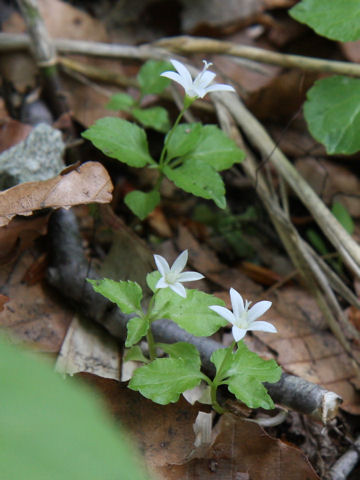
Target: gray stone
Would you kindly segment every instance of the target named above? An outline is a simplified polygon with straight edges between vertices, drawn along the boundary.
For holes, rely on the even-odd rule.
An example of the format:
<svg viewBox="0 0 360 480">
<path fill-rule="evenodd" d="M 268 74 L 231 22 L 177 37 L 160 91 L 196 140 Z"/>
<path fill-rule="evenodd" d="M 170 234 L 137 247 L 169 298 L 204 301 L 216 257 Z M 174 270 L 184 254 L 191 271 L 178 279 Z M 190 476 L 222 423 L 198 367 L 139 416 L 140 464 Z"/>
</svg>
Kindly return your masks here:
<svg viewBox="0 0 360 480">
<path fill-rule="evenodd" d="M 0 191 L 25 182 L 46 180 L 59 174 L 64 168 L 63 156 L 65 145 L 62 139 L 61 132 L 46 124 L 39 124 L 33 129 L 25 140 L 5 151 L 0 156 Z"/>
</svg>

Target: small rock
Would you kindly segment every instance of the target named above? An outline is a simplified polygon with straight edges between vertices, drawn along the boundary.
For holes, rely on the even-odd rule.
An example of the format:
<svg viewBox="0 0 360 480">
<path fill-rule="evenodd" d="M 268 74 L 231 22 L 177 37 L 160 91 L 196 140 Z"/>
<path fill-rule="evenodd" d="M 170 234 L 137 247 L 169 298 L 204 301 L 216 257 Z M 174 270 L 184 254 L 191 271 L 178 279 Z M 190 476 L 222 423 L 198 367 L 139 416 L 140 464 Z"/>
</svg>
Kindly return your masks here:
<svg viewBox="0 0 360 480">
<path fill-rule="evenodd" d="M 63 156 L 65 145 L 62 139 L 61 132 L 46 124 L 39 124 L 33 129 L 25 140 L 3 152 L 0 156 L 0 191 L 25 182 L 46 180 L 59 174 L 64 168 Z"/>
</svg>

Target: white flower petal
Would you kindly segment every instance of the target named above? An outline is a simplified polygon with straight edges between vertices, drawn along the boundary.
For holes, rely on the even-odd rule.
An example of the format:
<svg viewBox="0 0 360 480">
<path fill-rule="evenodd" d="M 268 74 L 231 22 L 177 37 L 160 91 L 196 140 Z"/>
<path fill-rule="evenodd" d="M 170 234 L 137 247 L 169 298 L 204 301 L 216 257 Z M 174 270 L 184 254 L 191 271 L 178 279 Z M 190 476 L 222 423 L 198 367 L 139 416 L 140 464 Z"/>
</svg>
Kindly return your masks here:
<svg viewBox="0 0 360 480">
<path fill-rule="evenodd" d="M 159 255 L 154 255 L 155 262 L 159 272 L 160 272 L 162 276 L 164 276 L 168 273 L 170 272 L 170 268 L 165 258 Z"/>
<path fill-rule="evenodd" d="M 224 307 L 215 305 L 213 306 L 209 306 L 209 308 L 213 311 L 217 313 L 229 322 L 234 325 L 236 320 L 236 319 L 233 313 L 228 309 Z"/>
<path fill-rule="evenodd" d="M 213 92 L 216 91 L 228 91 L 235 92 L 235 90 L 232 86 L 223 84 L 215 84 L 206 88 L 207 93 Z"/>
<path fill-rule="evenodd" d="M 277 332 L 277 330 L 271 323 L 264 321 L 256 321 L 254 322 L 253 322 L 249 325 L 248 330 L 257 331 L 261 331 L 275 333 Z"/>
<path fill-rule="evenodd" d="M 180 62 L 174 59 L 171 59 L 170 61 L 182 78 L 184 82 L 187 86 L 188 87 L 193 84 L 191 75 L 188 69 Z"/>
<path fill-rule="evenodd" d="M 174 283 L 176 284 L 172 284 L 168 286 L 172 289 L 170 290 L 172 290 L 179 295 L 184 298 L 186 298 L 186 290 L 182 284 L 178 282 Z"/>
<path fill-rule="evenodd" d="M 157 289 L 161 288 L 165 288 L 169 287 L 168 281 L 167 283 L 164 277 L 161 277 L 157 283 L 155 288 Z"/>
<path fill-rule="evenodd" d="M 183 282 L 196 281 L 201 279 L 205 276 L 197 272 L 191 272 L 193 271 L 189 272 L 184 272 L 179 274 L 178 276 L 178 280 L 179 282 Z"/>
<path fill-rule="evenodd" d="M 184 250 L 177 258 L 174 262 L 170 270 L 171 270 L 172 273 L 179 273 L 185 268 L 188 258 L 188 250 Z"/>
<path fill-rule="evenodd" d="M 178 83 L 184 87 L 185 89 L 185 82 L 184 82 L 182 77 L 177 73 L 173 71 L 166 71 L 162 73 L 161 72 L 160 76 L 168 78 Z"/>
<path fill-rule="evenodd" d="M 244 311 L 244 304 L 242 296 L 233 288 L 230 288 L 230 295 L 232 307 L 234 314 L 236 318 L 240 318 Z"/>
<path fill-rule="evenodd" d="M 206 88 L 213 80 L 216 76 L 217 75 L 213 72 L 209 71 L 203 71 L 196 77 L 193 83 L 195 88 Z"/>
<path fill-rule="evenodd" d="M 246 329 L 242 329 L 236 326 L 233 326 L 232 329 L 232 334 L 234 338 L 235 341 L 239 341 L 245 336 L 247 331 Z"/>
<path fill-rule="evenodd" d="M 250 309 L 248 313 L 248 322 L 252 322 L 256 320 L 261 316 L 271 307 L 272 303 L 273 302 L 267 301 L 261 301 L 257 303 L 251 308 Z"/>
</svg>

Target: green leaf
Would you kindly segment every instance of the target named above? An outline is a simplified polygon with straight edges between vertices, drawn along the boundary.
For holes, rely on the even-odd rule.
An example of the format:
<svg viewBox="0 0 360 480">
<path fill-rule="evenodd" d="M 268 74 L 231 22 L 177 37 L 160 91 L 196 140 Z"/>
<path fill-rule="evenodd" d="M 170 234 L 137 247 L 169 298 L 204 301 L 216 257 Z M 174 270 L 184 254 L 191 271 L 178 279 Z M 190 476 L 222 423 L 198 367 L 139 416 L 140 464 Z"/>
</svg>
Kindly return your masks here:
<svg viewBox="0 0 360 480">
<path fill-rule="evenodd" d="M 167 110 L 159 106 L 143 109 L 137 108 L 132 110 L 132 115 L 142 124 L 146 127 L 150 127 L 160 132 L 165 133 L 170 129 L 170 122 Z"/>
<path fill-rule="evenodd" d="M 281 377 L 281 369 L 274 360 L 264 360 L 256 354 L 248 349 L 243 341 L 237 343 L 238 347 L 234 354 L 230 348 L 217 350 L 211 355 L 211 360 L 216 366 L 218 379 L 222 380 L 221 384 L 227 384 L 230 392 L 234 394 L 239 400 L 243 402 L 251 408 L 257 408 L 261 407 L 267 409 L 275 408 L 273 402 L 262 382 L 276 383 Z"/>
<path fill-rule="evenodd" d="M 106 117 L 95 121 L 97 122 L 81 134 L 83 137 L 89 140 L 106 155 L 134 167 L 142 167 L 148 164 L 154 164 L 155 162 L 151 157 L 149 153 L 146 135 L 144 130 L 138 126 L 121 118 Z"/>
<path fill-rule="evenodd" d="M 159 94 L 169 85 L 171 81 L 164 77 L 162 77 L 159 75 L 165 71 L 174 70 L 174 69 L 171 63 L 164 61 L 148 60 L 141 68 L 139 72 L 137 77 L 140 87 L 141 91 L 143 95 L 150 94 Z"/>
<path fill-rule="evenodd" d="M 14 479 L 38 480 L 42 479 L 61 480 L 92 480 L 107 479 L 142 480 L 148 477 L 141 473 L 133 456 L 133 446 L 129 444 L 128 437 L 105 411 L 103 405 L 98 396 L 75 379 L 64 379 L 54 372 L 51 363 L 0 340 L 0 386 L 1 392 L 0 431 L 1 445 L 0 452 L 1 478 L 8 480 Z"/>
<path fill-rule="evenodd" d="M 164 405 L 170 403 L 174 403 L 178 400 L 181 393 L 196 386 L 201 382 L 202 376 L 200 369 L 179 358 L 162 358 L 154 360 L 151 364 L 139 368 L 134 372 L 133 376 L 128 385 L 130 389 L 140 391 L 142 395 L 157 403 Z"/>
<path fill-rule="evenodd" d="M 161 276 L 160 272 L 157 270 L 147 274 L 146 279 L 147 284 L 151 291 L 154 293 L 156 289 L 156 285 Z"/>
<path fill-rule="evenodd" d="M 114 110 L 119 110 L 130 111 L 132 106 L 133 107 L 136 103 L 136 102 L 132 96 L 128 94 L 122 93 L 118 93 L 111 96 L 110 100 L 106 106 L 107 109 Z"/>
<path fill-rule="evenodd" d="M 223 301 L 216 297 L 197 290 L 189 289 L 186 290 L 187 295 L 185 299 L 174 292 L 169 288 L 159 290 L 155 299 L 155 304 L 152 316 L 158 318 L 168 318 L 177 323 L 181 328 L 196 336 L 208 336 L 213 334 L 221 327 L 227 325 L 227 321 L 208 308 L 212 305 L 225 305 Z"/>
<path fill-rule="evenodd" d="M 201 361 L 199 353 L 195 346 L 186 342 L 178 342 L 173 344 L 169 344 L 157 343 L 156 345 L 160 348 L 172 358 L 179 359 L 183 360 L 186 364 L 188 364 L 199 370 L 201 366 Z"/>
<path fill-rule="evenodd" d="M 350 235 L 353 234 L 355 228 L 354 223 L 347 209 L 340 203 L 335 201 L 332 206 L 331 210 L 333 214 L 337 219 L 339 222 Z"/>
<path fill-rule="evenodd" d="M 324 36 L 331 39 L 344 42 L 353 41 L 360 39 L 360 4 L 358 0 L 302 0 L 289 11 L 290 15 L 299 22 L 304 23 L 316 31 L 320 35 Z"/>
<path fill-rule="evenodd" d="M 111 301 L 117 304 L 121 311 L 126 314 L 134 313 L 143 314 L 141 307 L 142 291 L 141 287 L 135 282 L 129 281 L 116 281 L 105 278 L 100 280 L 95 280 L 87 279 L 88 282 L 92 284 L 94 290 L 110 300 Z"/>
<path fill-rule="evenodd" d="M 166 146 L 167 148 L 167 153 L 166 157 L 167 161 L 177 157 L 181 157 L 187 154 L 193 150 L 199 140 L 201 134 L 202 124 L 200 123 L 193 123 L 189 124 L 180 124 L 173 130 Z"/>
<path fill-rule="evenodd" d="M 149 215 L 160 202 L 160 195 L 158 191 L 154 190 L 146 193 L 138 190 L 134 190 L 126 195 L 124 199 L 125 204 L 130 208 L 133 213 L 143 220 Z"/>
<path fill-rule="evenodd" d="M 313 229 L 307 229 L 306 231 L 306 235 L 311 243 L 321 255 L 325 255 L 325 254 L 329 253 L 329 251 L 324 241 L 323 236 Z"/>
<path fill-rule="evenodd" d="M 326 149 L 329 154 L 352 154 L 360 150 L 360 137 L 358 133 L 360 128 L 360 79 L 350 78 L 342 76 L 333 76 L 317 81 L 307 94 L 307 100 L 304 106 L 304 114 L 310 131 L 314 138 L 325 145 Z"/>
<path fill-rule="evenodd" d="M 127 326 L 127 337 L 125 345 L 128 348 L 139 342 L 147 333 L 149 328 L 149 320 L 144 317 L 134 317 L 128 321 Z"/>
<path fill-rule="evenodd" d="M 168 165 L 164 167 L 164 173 L 177 187 L 181 188 L 185 191 L 200 197 L 213 200 L 218 207 L 224 209 L 226 206 L 225 191 L 225 187 L 222 179 L 212 166 L 200 161 L 188 161 L 177 168 L 173 169 Z"/>
<path fill-rule="evenodd" d="M 138 345 L 136 345 L 127 350 L 124 357 L 124 362 L 132 361 L 136 361 L 145 363 L 149 363 L 149 359 L 144 356 L 141 349 Z"/>
<path fill-rule="evenodd" d="M 216 171 L 220 171 L 231 168 L 233 164 L 241 162 L 245 156 L 244 152 L 238 147 L 234 141 L 227 136 L 224 132 L 214 125 L 208 125 L 201 128 L 199 137 L 194 149 L 186 155 L 184 161 L 188 160 L 192 162 L 195 160 L 211 165 Z"/>
</svg>

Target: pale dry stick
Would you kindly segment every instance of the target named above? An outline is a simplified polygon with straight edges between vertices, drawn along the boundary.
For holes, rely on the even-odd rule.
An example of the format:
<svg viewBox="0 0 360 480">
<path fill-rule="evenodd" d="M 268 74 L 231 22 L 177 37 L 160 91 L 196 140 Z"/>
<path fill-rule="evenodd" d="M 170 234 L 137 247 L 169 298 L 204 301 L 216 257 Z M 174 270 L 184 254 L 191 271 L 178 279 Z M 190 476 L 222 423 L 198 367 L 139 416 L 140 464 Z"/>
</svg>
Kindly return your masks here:
<svg viewBox="0 0 360 480">
<path fill-rule="evenodd" d="M 331 480 L 345 480 L 355 467 L 359 460 L 360 456 L 360 436 L 358 436 L 352 447 L 336 461 L 329 472 Z"/>
<path fill-rule="evenodd" d="M 257 187 L 257 192 L 264 204 L 279 235 L 294 265 L 301 275 L 307 286 L 316 298 L 318 304 L 326 319 L 329 326 L 340 343 L 352 360 L 357 373 L 360 373 L 359 365 L 353 356 L 351 346 L 347 340 L 336 319 L 335 314 L 341 314 L 341 310 L 331 289 L 326 282 L 322 273 L 313 260 L 305 248 L 297 231 L 280 207 L 278 200 L 270 191 L 261 172 L 257 175 L 257 166 L 255 160 L 249 151 L 242 165 L 245 171 Z M 214 102 L 218 113 L 219 123 L 229 136 L 235 140 L 238 144 L 242 144 L 240 134 L 236 127 L 231 125 L 231 117 L 229 111 L 216 96 Z M 331 309 L 326 299 L 330 300 Z M 342 319 L 346 322 L 346 318 Z"/>
<path fill-rule="evenodd" d="M 256 62 L 275 65 L 287 68 L 295 68 L 303 70 L 355 76 L 360 78 L 360 65 L 355 63 L 329 60 L 274 52 L 268 50 L 205 38 L 197 38 L 186 36 L 181 36 L 159 40 L 151 44 L 145 44 L 138 47 L 134 46 L 62 39 L 54 39 L 53 44 L 58 52 L 64 54 L 78 54 L 106 58 L 130 58 L 146 60 L 150 58 L 167 59 L 174 53 L 188 54 L 193 53 L 200 53 L 219 54 L 248 59 Z M 10 52 L 30 48 L 30 41 L 28 35 L 24 34 L 0 33 L 0 51 Z"/>
<path fill-rule="evenodd" d="M 62 39 L 53 39 L 53 43 L 58 53 L 67 54 L 77 54 L 96 57 L 117 59 L 121 58 L 125 58 L 145 60 L 153 58 L 156 59 L 169 59 L 169 52 L 163 49 L 154 47 L 150 45 L 134 46 L 85 41 Z M 0 33 L 0 51 L 9 52 L 20 50 L 30 49 L 31 45 L 29 36 L 25 34 L 18 34 Z"/>
<path fill-rule="evenodd" d="M 60 82 L 57 72 L 57 63 L 56 50 L 52 41 L 49 36 L 37 4 L 37 0 L 17 0 L 28 29 L 30 37 L 29 46 L 42 77 L 43 91 L 48 100 L 53 114 L 57 117 L 69 110 L 65 97 L 60 86 Z"/>
<path fill-rule="evenodd" d="M 178 54 L 183 54 L 187 55 L 195 53 L 199 53 L 218 54 L 244 58 L 262 63 L 280 66 L 287 68 L 295 68 L 307 71 L 324 72 L 360 77 L 360 65 L 355 63 L 322 59 L 289 54 L 284 54 L 249 46 L 207 38 L 184 36 L 178 36 L 159 40 L 153 43 L 153 46 L 163 48 Z"/>
<path fill-rule="evenodd" d="M 214 100 L 222 102 L 227 108 L 255 149 L 257 149 L 265 159 L 270 151 L 272 154 L 269 160 L 275 167 L 279 175 L 281 175 L 311 213 L 317 223 L 325 235 L 334 246 L 340 255 L 344 262 L 355 275 L 360 278 L 360 247 L 352 238 L 327 208 L 323 202 L 275 144 L 261 124 L 246 108 L 238 97 L 223 91 L 221 96 L 215 93 L 211 94 Z"/>
</svg>

